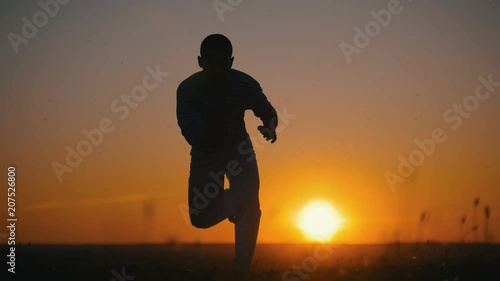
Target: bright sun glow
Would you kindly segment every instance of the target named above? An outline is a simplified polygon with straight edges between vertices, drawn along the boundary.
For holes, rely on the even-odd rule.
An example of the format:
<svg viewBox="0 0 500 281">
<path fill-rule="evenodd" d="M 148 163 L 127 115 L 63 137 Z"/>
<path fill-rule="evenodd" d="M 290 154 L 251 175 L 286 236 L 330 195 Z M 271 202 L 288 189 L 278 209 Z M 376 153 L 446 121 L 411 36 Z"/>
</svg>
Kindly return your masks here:
<svg viewBox="0 0 500 281">
<path fill-rule="evenodd" d="M 323 201 L 314 201 L 305 206 L 299 214 L 298 222 L 298 226 L 310 240 L 324 242 L 330 240 L 341 227 L 344 220 L 332 205 Z"/>
</svg>

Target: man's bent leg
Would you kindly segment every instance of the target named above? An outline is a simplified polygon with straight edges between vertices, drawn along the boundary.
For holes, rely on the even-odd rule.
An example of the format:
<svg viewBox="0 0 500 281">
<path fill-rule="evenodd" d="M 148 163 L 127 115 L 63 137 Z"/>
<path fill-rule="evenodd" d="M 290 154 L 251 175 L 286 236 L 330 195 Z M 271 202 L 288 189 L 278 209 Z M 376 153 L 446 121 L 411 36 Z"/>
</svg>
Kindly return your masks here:
<svg viewBox="0 0 500 281">
<path fill-rule="evenodd" d="M 210 154 L 198 153 L 191 151 L 191 160 L 189 182 L 188 192 L 189 212 L 192 225 L 199 228 L 207 228 L 217 224 L 229 217 L 224 212 L 224 193 L 223 189 L 224 181 L 224 173 L 218 173 L 219 170 L 223 170 L 224 166 L 219 154 Z M 215 178 L 212 176 L 214 173 L 219 175 Z"/>
</svg>

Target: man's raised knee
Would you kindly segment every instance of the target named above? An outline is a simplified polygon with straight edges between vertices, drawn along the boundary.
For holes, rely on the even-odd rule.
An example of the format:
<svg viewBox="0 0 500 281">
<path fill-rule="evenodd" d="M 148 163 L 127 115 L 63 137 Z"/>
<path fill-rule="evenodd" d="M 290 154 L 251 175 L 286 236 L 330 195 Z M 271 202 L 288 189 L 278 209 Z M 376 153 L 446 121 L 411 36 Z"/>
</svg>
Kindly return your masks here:
<svg viewBox="0 0 500 281">
<path fill-rule="evenodd" d="M 190 218 L 191 223 L 194 227 L 204 229 L 209 228 L 210 226 L 204 219 L 196 215 L 191 215 Z"/>
</svg>

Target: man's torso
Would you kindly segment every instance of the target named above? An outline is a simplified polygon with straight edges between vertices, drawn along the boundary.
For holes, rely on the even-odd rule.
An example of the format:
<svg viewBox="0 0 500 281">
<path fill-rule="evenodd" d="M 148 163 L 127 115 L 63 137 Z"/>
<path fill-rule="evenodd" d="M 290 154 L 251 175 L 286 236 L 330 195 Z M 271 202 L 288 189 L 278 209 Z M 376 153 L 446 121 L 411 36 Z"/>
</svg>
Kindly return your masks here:
<svg viewBox="0 0 500 281">
<path fill-rule="evenodd" d="M 250 108 L 251 96 L 255 88 L 256 81 L 248 75 L 238 70 L 231 69 L 229 73 L 229 77 L 224 85 L 215 85 L 205 80 L 201 71 L 194 74 L 187 78 L 183 83 L 188 83 L 192 89 L 189 97 L 196 112 L 199 116 L 204 124 L 214 127 L 209 136 L 205 147 L 201 147 L 198 149 L 218 151 L 230 149 L 238 146 L 238 144 L 248 139 L 248 135 L 246 129 L 244 121 L 244 114 L 245 110 Z"/>
</svg>

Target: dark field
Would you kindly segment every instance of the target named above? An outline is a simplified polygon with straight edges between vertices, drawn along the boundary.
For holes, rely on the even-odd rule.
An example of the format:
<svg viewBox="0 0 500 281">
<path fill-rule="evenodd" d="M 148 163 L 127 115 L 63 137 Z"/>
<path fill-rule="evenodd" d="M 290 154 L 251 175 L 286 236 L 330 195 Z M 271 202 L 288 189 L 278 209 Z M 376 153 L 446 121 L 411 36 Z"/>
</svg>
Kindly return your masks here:
<svg viewBox="0 0 500 281">
<path fill-rule="evenodd" d="M 257 245 L 253 266 L 248 280 L 372 280 L 389 281 L 412 280 L 432 281 L 473 280 L 500 280 L 500 244 L 439 244 L 427 243 L 422 244 L 352 245 L 343 245 L 327 248 L 319 244 L 261 244 Z M 105 281 L 146 280 L 223 280 L 232 258 L 233 248 L 231 244 L 161 244 L 155 245 L 106 246 L 96 245 L 68 246 L 54 245 L 21 245 L 16 248 L 16 274 L 8 274 L 0 280 L 65 280 L 101 280 Z M 5 262 L 8 248 L 1 246 L 1 253 Z M 294 274 L 292 270 L 293 265 L 301 271 Z"/>
</svg>

